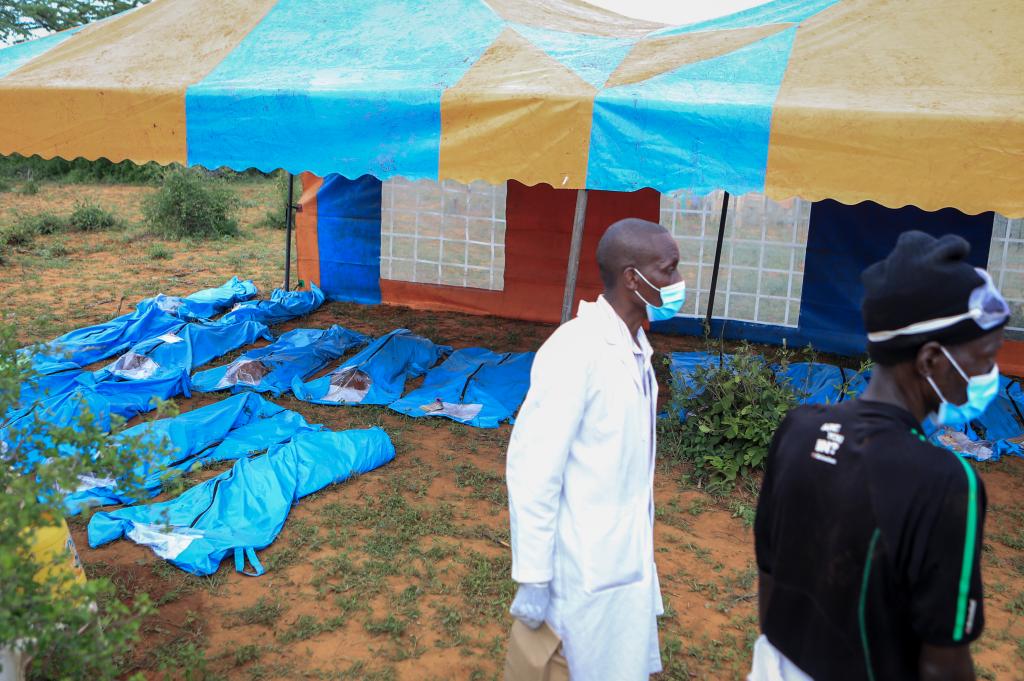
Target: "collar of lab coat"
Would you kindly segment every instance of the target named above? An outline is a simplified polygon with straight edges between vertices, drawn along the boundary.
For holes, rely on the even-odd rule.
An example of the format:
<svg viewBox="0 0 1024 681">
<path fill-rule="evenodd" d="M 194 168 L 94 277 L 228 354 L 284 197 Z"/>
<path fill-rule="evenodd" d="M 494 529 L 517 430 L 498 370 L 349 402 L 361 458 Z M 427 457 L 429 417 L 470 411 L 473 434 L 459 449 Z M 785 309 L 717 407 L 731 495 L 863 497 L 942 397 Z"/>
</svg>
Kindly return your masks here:
<svg viewBox="0 0 1024 681">
<path fill-rule="evenodd" d="M 581 301 L 577 316 L 600 327 L 607 343 L 617 348 L 616 356 L 630 368 L 630 372 L 638 386 L 642 388 L 643 374 L 637 366 L 636 355 L 642 355 L 644 360 L 643 366 L 649 367 L 653 351 L 642 328 L 638 329 L 635 343 L 631 336 L 625 323 L 603 295 L 600 295 L 595 303 Z"/>
</svg>

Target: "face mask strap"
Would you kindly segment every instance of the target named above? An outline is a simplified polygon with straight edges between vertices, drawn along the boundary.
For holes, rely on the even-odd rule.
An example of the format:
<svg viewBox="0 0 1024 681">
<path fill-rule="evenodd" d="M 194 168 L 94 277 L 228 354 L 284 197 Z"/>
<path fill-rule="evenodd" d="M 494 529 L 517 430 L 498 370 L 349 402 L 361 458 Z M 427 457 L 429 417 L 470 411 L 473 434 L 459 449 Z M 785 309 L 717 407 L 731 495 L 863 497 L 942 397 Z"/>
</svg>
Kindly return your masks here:
<svg viewBox="0 0 1024 681">
<path fill-rule="evenodd" d="M 634 271 L 646 284 L 660 293 L 660 289 L 656 287 L 641 273 L 637 267 L 631 266 Z M 654 305 L 649 302 L 640 294 L 638 290 L 635 290 L 634 293 L 647 305 L 654 307 L 659 307 Z"/>
<path fill-rule="evenodd" d="M 964 380 L 964 381 L 968 383 L 970 382 L 970 378 L 963 370 L 958 363 L 952 356 L 945 347 L 940 345 L 940 348 L 948 360 Z"/>
<path fill-rule="evenodd" d="M 948 402 L 934 381 L 931 375 L 927 375 L 925 378 L 942 403 L 948 403 Z"/>
</svg>

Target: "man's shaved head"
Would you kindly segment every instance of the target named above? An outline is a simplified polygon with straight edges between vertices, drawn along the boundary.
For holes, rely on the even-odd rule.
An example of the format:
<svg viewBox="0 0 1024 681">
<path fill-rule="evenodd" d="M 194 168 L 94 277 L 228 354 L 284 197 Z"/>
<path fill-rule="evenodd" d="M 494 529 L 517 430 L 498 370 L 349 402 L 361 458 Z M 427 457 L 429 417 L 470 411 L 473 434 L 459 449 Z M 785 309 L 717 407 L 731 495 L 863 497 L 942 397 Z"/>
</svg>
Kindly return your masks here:
<svg viewBox="0 0 1024 681">
<path fill-rule="evenodd" d="M 606 289 L 611 289 L 615 287 L 624 270 L 630 267 L 641 267 L 656 260 L 663 255 L 661 247 L 665 235 L 671 236 L 665 228 L 657 223 L 637 218 L 627 218 L 612 224 L 602 237 L 599 243 L 596 256 L 602 280 Z"/>
</svg>

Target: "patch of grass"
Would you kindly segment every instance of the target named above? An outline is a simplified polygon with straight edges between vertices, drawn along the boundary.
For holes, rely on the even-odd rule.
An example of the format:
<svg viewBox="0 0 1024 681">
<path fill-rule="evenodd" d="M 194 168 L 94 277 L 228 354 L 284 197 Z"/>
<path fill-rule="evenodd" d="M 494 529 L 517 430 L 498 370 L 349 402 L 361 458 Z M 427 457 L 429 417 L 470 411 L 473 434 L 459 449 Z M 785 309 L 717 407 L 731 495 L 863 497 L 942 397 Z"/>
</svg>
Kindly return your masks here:
<svg viewBox="0 0 1024 681">
<path fill-rule="evenodd" d="M 481 469 L 470 463 L 462 463 L 455 466 L 455 483 L 460 488 L 472 487 L 471 497 L 488 501 L 493 504 L 503 507 L 508 506 L 506 484 L 503 476 Z M 453 422 L 453 425 L 462 425 Z"/>
<path fill-rule="evenodd" d="M 160 243 L 155 243 L 147 249 L 146 256 L 152 260 L 166 260 L 172 258 L 174 253 L 167 245 Z"/>
<path fill-rule="evenodd" d="M 463 560 L 469 571 L 460 581 L 459 586 L 467 611 L 478 619 L 493 621 L 499 620 L 508 609 L 515 591 L 515 583 L 510 579 L 511 561 L 510 555 L 504 554 L 490 558 L 475 551 L 469 551 Z"/>
<path fill-rule="evenodd" d="M 51 260 L 63 258 L 71 253 L 66 241 L 58 240 L 39 249 L 39 254 L 46 259 Z"/>
<path fill-rule="evenodd" d="M 19 189 L 20 194 L 28 196 L 33 196 L 39 193 L 39 184 L 34 178 L 29 178 L 23 183 Z"/>
<path fill-rule="evenodd" d="M 732 517 L 741 519 L 746 527 L 753 527 L 756 515 L 756 508 L 750 504 L 738 499 L 734 499 L 729 504 L 729 509 L 732 513 Z"/>
<path fill-rule="evenodd" d="M 258 645 L 250 644 L 240 646 L 234 651 L 233 660 L 235 666 L 241 666 L 257 660 L 262 656 L 262 650 Z"/>
<path fill-rule="evenodd" d="M 399 638 L 407 630 L 408 622 L 395 616 L 393 613 L 389 613 L 386 617 L 379 619 L 368 618 L 364 623 L 365 630 L 371 634 L 378 635 L 386 634 L 394 638 Z"/>
<path fill-rule="evenodd" d="M 1018 616 L 1024 615 L 1024 592 L 1020 592 L 1007 603 L 1007 610 L 1012 614 Z"/>
<path fill-rule="evenodd" d="M 271 628 L 277 623 L 283 614 L 287 611 L 288 607 L 279 601 L 270 599 L 266 597 L 260 597 L 254 605 L 230 612 L 230 615 L 238 620 L 240 624 L 249 625 L 259 625 Z"/>
<path fill-rule="evenodd" d="M 345 625 L 348 619 L 344 616 L 338 616 L 321 621 L 310 615 L 300 615 L 289 627 L 278 635 L 278 640 L 282 643 L 287 644 L 309 639 L 322 633 L 332 631 Z"/>
</svg>

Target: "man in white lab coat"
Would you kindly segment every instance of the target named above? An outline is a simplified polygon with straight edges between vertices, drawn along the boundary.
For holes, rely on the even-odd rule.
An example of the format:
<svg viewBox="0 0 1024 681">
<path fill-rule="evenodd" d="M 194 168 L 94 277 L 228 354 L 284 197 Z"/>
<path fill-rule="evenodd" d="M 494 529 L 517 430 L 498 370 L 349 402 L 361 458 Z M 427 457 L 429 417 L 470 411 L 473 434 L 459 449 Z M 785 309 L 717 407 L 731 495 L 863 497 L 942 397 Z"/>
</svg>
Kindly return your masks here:
<svg viewBox="0 0 1024 681">
<path fill-rule="evenodd" d="M 686 288 L 677 270 L 680 251 L 671 235 L 660 224 L 631 218 L 613 224 L 599 242 L 597 257 L 605 290 L 595 303 L 582 302 L 576 318 L 559 327 L 538 351 L 531 374 L 531 386 L 512 433 L 507 462 L 513 560 L 512 577 L 520 585 L 510 613 L 532 629 L 546 622 L 561 639 L 572 681 L 628 681 L 644 679 L 661 670 L 656 618 L 663 610 L 653 551 L 653 488 L 657 386 L 651 363 L 652 350 L 642 328 L 644 319 L 670 319 L 680 310 Z"/>
</svg>

